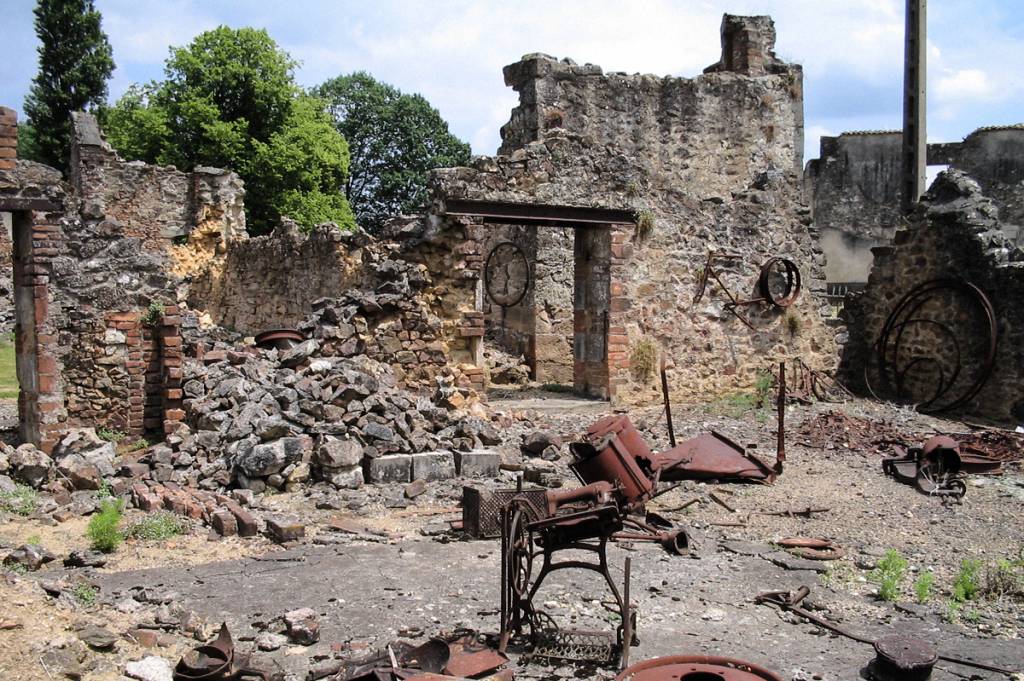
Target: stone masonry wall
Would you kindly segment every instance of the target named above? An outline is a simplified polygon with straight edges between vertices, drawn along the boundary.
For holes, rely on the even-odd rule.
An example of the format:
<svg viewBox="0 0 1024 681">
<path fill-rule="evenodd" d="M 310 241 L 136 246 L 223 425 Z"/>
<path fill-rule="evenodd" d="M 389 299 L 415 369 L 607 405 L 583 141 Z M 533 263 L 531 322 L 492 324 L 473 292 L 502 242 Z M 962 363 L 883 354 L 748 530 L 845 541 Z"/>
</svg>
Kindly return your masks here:
<svg viewBox="0 0 1024 681">
<path fill-rule="evenodd" d="M 956 170 L 940 173 L 906 227 L 895 234 L 892 244 L 874 248 L 875 261 L 865 291 L 848 297 L 844 310 L 851 335 L 841 362 L 848 384 L 864 392 L 865 365 L 874 389 L 884 397 L 894 397 L 893 392 L 877 373 L 874 346 L 885 321 L 900 298 L 916 286 L 932 279 L 960 278 L 979 287 L 993 303 L 999 334 L 994 372 L 979 394 L 959 411 L 974 416 L 1017 423 L 1024 419 L 1024 307 L 1024 249 L 1011 243 L 1001 231 L 996 204 L 984 196 L 978 182 Z M 936 403 L 945 404 L 975 378 L 985 354 L 986 322 L 983 315 L 961 295 L 943 295 L 915 312 L 913 317 L 938 320 L 949 326 L 953 339 L 933 323 L 907 325 L 899 359 L 900 366 L 909 368 L 905 377 L 904 399 L 914 404 L 931 398 L 940 379 L 953 376 L 958 348 L 963 366 L 948 399 Z"/>
<path fill-rule="evenodd" d="M 603 351 L 611 372 L 608 380 L 615 400 L 647 403 L 658 399 L 656 376 L 635 368 L 632 359 L 641 342 L 651 341 L 676 363 L 669 380 L 676 396 L 705 398 L 751 387 L 759 373 L 781 359 L 800 357 L 817 368 L 833 366 L 842 332 L 825 324 L 823 257 L 800 194 L 800 138 L 802 134 L 801 67 L 778 62 L 765 42 L 747 41 L 741 52 L 751 56 L 729 72 L 738 28 L 749 26 L 748 36 L 773 36 L 768 18 L 726 17 L 723 23 L 723 59 L 712 71 L 692 79 L 602 73 L 600 69 L 532 54 L 506 69 L 506 80 L 520 92 L 520 104 L 503 130 L 501 156 L 476 158 L 471 168 L 437 170 L 432 179 L 434 220 L 443 220 L 445 200 L 458 199 L 635 210 L 645 220 L 604 229 L 611 231 L 607 329 Z M 755 297 L 758 268 L 772 255 L 794 259 L 803 274 L 803 295 L 788 312 L 761 306 L 741 308 L 756 329 L 749 330 L 723 308 L 728 299 L 712 284 L 698 305 L 692 302 L 709 250 L 737 253 L 742 259 L 719 266 L 723 280 L 739 298 Z M 464 283 L 451 282 L 465 306 L 473 301 L 472 270 Z"/>
<path fill-rule="evenodd" d="M 899 131 L 844 133 L 836 137 L 822 137 L 820 158 L 808 162 L 806 182 L 816 225 L 821 232 L 822 246 L 829 258 L 827 277 L 829 282 L 865 282 L 872 262 L 871 248 L 889 243 L 903 223 L 900 194 L 902 137 Z M 980 128 L 959 143 L 928 144 L 929 165 L 947 165 L 967 173 L 978 182 L 985 194 L 995 201 L 999 215 L 1000 228 L 1009 239 L 1018 243 L 1024 242 L 1024 126 Z"/>
</svg>

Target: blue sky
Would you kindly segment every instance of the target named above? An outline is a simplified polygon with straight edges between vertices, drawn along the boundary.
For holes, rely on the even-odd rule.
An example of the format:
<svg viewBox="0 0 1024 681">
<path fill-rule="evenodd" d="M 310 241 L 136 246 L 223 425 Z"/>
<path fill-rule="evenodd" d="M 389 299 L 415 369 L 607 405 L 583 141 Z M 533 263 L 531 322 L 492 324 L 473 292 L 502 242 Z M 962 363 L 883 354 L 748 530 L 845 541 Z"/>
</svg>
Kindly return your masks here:
<svg viewBox="0 0 1024 681">
<path fill-rule="evenodd" d="M 803 65 L 805 74 L 806 158 L 817 157 L 819 135 L 852 130 L 900 128 L 901 120 L 903 0 L 592 0 L 587 2 L 524 0 L 512 2 L 448 0 L 349 2 L 331 0 L 97 0 L 118 66 L 110 85 L 111 97 L 118 97 L 130 83 L 159 78 L 170 45 L 185 45 L 199 32 L 219 25 L 263 27 L 302 64 L 296 75 L 303 86 L 361 69 L 408 92 L 419 92 L 441 111 L 455 134 L 471 143 L 475 154 L 493 154 L 499 143 L 498 131 L 517 102 L 516 94 L 502 83 L 501 67 L 530 52 L 543 52 L 616 71 L 693 76 L 720 56 L 718 31 L 722 13 L 769 14 L 776 20 L 778 55 Z M 1024 123 L 1024 0 L 932 0 L 929 10 L 929 141 L 955 141 L 982 125 Z M 4 0 L 0 36 L 6 58 L 0 61 L 0 104 L 19 110 L 36 69 L 36 40 L 32 24 L 33 0 Z"/>
</svg>

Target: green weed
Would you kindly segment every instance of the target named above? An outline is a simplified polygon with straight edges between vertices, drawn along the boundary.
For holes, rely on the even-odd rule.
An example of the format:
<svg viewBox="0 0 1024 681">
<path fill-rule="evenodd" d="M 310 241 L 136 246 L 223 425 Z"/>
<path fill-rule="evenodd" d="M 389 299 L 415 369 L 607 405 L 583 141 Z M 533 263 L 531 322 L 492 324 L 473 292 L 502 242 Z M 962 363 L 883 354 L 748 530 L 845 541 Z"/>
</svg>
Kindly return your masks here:
<svg viewBox="0 0 1024 681">
<path fill-rule="evenodd" d="M 879 585 L 879 597 L 884 601 L 895 602 L 899 597 L 902 583 L 908 564 L 907 560 L 895 549 L 889 549 L 879 562 L 875 570 L 869 575 L 869 579 Z"/>
<path fill-rule="evenodd" d="M 99 427 L 96 432 L 98 437 L 104 441 L 116 444 L 122 441 L 127 435 L 123 432 L 118 430 L 105 427 Z"/>
<path fill-rule="evenodd" d="M 106 553 L 110 553 L 116 550 L 125 537 L 119 528 L 122 517 L 124 502 L 116 499 L 107 499 L 102 502 L 99 511 L 91 518 L 87 528 L 87 536 L 90 540 L 93 549 Z"/>
<path fill-rule="evenodd" d="M 979 595 L 982 585 L 981 578 L 982 560 L 966 559 L 961 562 L 961 567 L 953 583 L 952 597 L 955 602 L 961 603 L 972 600 Z"/>
<path fill-rule="evenodd" d="M 125 533 L 128 537 L 145 540 L 164 540 L 182 533 L 184 529 L 184 525 L 179 518 L 168 512 L 156 512 L 130 525 Z"/>
<path fill-rule="evenodd" d="M 994 598 L 1010 597 L 1015 599 L 1024 598 L 1024 555 L 1016 559 L 1001 559 L 986 568 L 983 591 L 985 595 Z"/>
<path fill-rule="evenodd" d="M 42 542 L 40 537 L 37 533 L 26 537 L 25 543 L 31 545 L 40 546 Z"/>
<path fill-rule="evenodd" d="M 921 574 L 914 582 L 914 590 L 917 602 L 920 604 L 925 604 L 931 599 L 934 587 L 934 574 L 930 570 Z"/>
<path fill-rule="evenodd" d="M 78 582 L 71 590 L 71 594 L 80 605 L 87 607 L 91 607 L 96 603 L 98 594 L 98 589 L 94 586 L 86 582 Z"/>
<path fill-rule="evenodd" d="M 657 362 L 657 347 L 653 340 L 646 338 L 641 338 L 633 347 L 630 357 L 630 367 L 635 379 L 639 381 L 648 381 L 654 374 L 655 366 Z"/>
<path fill-rule="evenodd" d="M 151 326 L 155 326 L 161 322 L 166 312 L 165 305 L 159 301 L 152 301 L 147 308 L 141 317 L 141 321 L 144 325 Z"/>
<path fill-rule="evenodd" d="M 29 487 L 18 484 L 13 491 L 0 492 L 0 509 L 20 515 L 26 516 L 30 515 L 36 510 L 38 502 L 38 496 L 37 492 Z"/>
</svg>

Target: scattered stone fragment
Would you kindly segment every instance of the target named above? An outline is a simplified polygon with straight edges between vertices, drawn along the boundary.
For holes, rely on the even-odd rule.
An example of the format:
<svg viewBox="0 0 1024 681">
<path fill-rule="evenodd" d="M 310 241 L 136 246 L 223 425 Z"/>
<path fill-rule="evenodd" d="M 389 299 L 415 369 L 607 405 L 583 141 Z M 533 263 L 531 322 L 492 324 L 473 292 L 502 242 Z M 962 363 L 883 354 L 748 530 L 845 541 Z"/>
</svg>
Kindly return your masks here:
<svg viewBox="0 0 1024 681">
<path fill-rule="evenodd" d="M 8 566 L 15 565 L 19 565 L 30 571 L 34 571 L 39 569 L 44 564 L 55 560 L 56 556 L 51 553 L 39 545 L 29 544 L 24 544 L 7 555 L 4 559 L 3 564 Z"/>
<path fill-rule="evenodd" d="M 309 607 L 287 612 L 284 616 L 288 637 L 292 642 L 302 645 L 310 645 L 319 641 L 319 625 L 316 612 Z"/>
<path fill-rule="evenodd" d="M 78 654 L 69 648 L 62 648 L 50 647 L 41 655 L 40 660 L 49 678 L 55 678 L 57 674 L 76 680 L 82 678 L 82 672 Z M 172 681 L 169 675 L 165 681 Z"/>
<path fill-rule="evenodd" d="M 557 449 L 558 443 L 557 438 L 544 431 L 537 430 L 523 436 L 522 447 L 523 452 L 534 456 L 541 456 L 548 447 L 555 446 Z"/>
<path fill-rule="evenodd" d="M 107 561 L 107 557 L 103 554 L 99 552 L 87 550 L 73 550 L 63 562 L 65 567 L 93 567 L 97 568 L 105 565 Z"/>
<path fill-rule="evenodd" d="M 88 625 L 78 632 L 78 638 L 95 650 L 106 651 L 112 650 L 117 641 L 117 636 L 105 628 L 95 625 Z"/>
<path fill-rule="evenodd" d="M 427 488 L 426 480 L 421 479 L 417 479 L 404 487 L 404 494 L 407 499 L 414 499 L 426 492 Z"/>
<path fill-rule="evenodd" d="M 51 477 L 53 469 L 53 459 L 43 452 L 39 450 L 32 444 L 27 443 L 18 447 L 9 457 L 9 463 L 12 477 L 17 481 L 37 489 Z"/>
<path fill-rule="evenodd" d="M 134 628 L 125 633 L 125 637 L 133 641 L 142 648 L 152 648 L 157 646 L 159 642 L 159 632 L 150 629 Z"/>
<path fill-rule="evenodd" d="M 169 663 L 161 657 L 155 656 L 147 656 L 141 660 L 128 663 L 125 668 L 125 673 L 128 677 L 142 681 L 173 681 L 172 669 Z"/>
<path fill-rule="evenodd" d="M 254 641 L 256 646 L 259 650 L 269 652 L 274 651 L 280 648 L 288 642 L 288 638 L 280 634 L 269 632 L 262 632 L 256 636 Z"/>
<path fill-rule="evenodd" d="M 268 535 L 277 543 L 283 543 L 300 539 L 305 536 L 305 526 L 301 523 L 292 519 L 276 518 L 268 518 L 266 522 L 267 530 Z"/>
</svg>

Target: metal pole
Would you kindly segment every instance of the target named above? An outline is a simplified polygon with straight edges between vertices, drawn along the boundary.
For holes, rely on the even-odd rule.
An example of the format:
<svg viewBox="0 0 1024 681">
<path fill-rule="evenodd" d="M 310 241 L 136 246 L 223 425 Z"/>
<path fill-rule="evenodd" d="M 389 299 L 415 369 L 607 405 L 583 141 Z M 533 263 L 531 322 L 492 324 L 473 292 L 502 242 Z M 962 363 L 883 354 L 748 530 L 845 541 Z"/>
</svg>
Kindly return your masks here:
<svg viewBox="0 0 1024 681">
<path fill-rule="evenodd" d="M 676 447 L 676 441 L 674 433 L 674 427 L 672 418 L 667 372 L 666 360 L 663 353 L 660 359 L 660 366 L 661 382 L 667 422 L 669 438 L 671 447 Z"/>
<path fill-rule="evenodd" d="M 787 395 L 785 361 L 779 362 L 779 375 L 777 397 L 777 456 L 775 468 L 777 473 L 781 473 L 784 462 L 786 458 L 785 449 L 785 411 Z"/>
<path fill-rule="evenodd" d="M 905 212 L 909 211 L 925 191 L 927 146 L 926 121 L 926 61 L 927 41 L 926 10 L 927 0 L 906 0 L 903 128 L 902 157 L 902 205 Z"/>
</svg>

